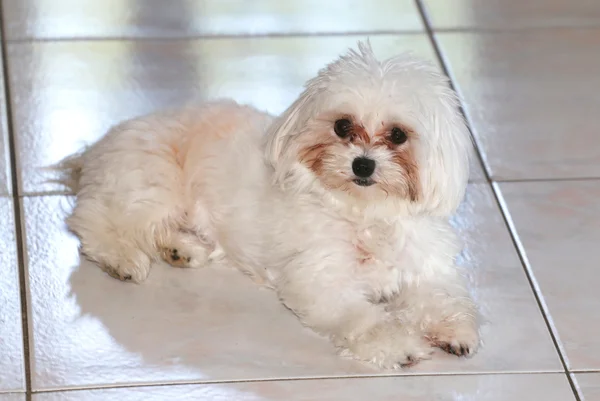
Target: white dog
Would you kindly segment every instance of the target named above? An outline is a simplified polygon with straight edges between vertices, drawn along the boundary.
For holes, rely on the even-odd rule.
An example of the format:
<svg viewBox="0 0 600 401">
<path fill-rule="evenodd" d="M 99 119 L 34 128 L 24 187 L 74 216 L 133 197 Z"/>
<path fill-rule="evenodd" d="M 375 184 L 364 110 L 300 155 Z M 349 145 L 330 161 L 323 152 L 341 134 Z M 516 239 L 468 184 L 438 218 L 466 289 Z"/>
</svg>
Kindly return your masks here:
<svg viewBox="0 0 600 401">
<path fill-rule="evenodd" d="M 479 345 L 477 311 L 454 260 L 461 247 L 447 219 L 462 201 L 467 182 L 471 141 L 453 91 L 434 66 L 404 54 L 379 63 L 368 44 L 359 44 L 359 49 L 337 59 L 307 83 L 302 95 L 278 118 L 228 100 L 174 112 L 149 115 L 120 124 L 88 150 L 66 161 L 75 179 L 77 202 L 68 224 L 81 240 L 81 252 L 115 277 L 140 283 L 148 276 L 152 262 L 162 259 L 177 267 L 200 267 L 218 256 L 276 290 L 283 303 L 297 314 L 304 324 L 325 335 L 346 355 L 387 368 L 406 367 L 430 356 L 434 346 L 457 355 L 471 355 Z"/>
</svg>

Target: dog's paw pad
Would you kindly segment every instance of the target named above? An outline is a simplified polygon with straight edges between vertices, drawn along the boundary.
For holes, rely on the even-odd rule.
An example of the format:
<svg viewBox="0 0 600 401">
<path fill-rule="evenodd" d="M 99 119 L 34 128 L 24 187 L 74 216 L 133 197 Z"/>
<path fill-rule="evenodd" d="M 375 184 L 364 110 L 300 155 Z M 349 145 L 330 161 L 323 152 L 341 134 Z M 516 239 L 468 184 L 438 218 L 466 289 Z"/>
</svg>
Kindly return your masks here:
<svg viewBox="0 0 600 401">
<path fill-rule="evenodd" d="M 182 255 L 178 249 L 173 248 L 171 249 L 165 249 L 163 252 L 163 258 L 166 262 L 175 267 L 179 267 L 184 268 L 189 266 L 193 258 Z"/>
<path fill-rule="evenodd" d="M 170 257 L 171 261 L 179 261 L 181 258 L 178 253 L 178 250 L 176 249 L 171 249 L 170 252 Z"/>
<path fill-rule="evenodd" d="M 449 354 L 461 357 L 469 357 L 475 354 L 480 344 L 479 332 L 476 325 L 468 321 L 458 321 L 451 325 L 446 325 L 438 327 L 427 336 L 433 346 L 438 348 Z"/>
</svg>

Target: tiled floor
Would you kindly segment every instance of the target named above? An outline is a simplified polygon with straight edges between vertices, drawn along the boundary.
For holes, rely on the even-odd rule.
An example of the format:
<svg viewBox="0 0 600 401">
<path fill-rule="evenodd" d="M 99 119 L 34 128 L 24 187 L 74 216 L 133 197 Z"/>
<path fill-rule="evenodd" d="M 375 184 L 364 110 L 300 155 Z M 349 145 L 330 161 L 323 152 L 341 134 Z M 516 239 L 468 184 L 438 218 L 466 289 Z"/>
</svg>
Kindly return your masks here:
<svg viewBox="0 0 600 401">
<path fill-rule="evenodd" d="M 367 400 L 562 400 L 600 401 L 600 247 L 600 96 L 600 1 L 537 0 L 528 2 L 492 0 L 364 0 L 341 1 L 215 0 L 2 0 L 4 74 L 0 87 L 0 401 L 117 400 Z M 66 189 L 48 182 L 54 177 L 43 168 L 96 139 L 118 120 L 168 106 L 219 96 L 229 96 L 278 114 L 298 93 L 304 80 L 346 47 L 368 36 L 381 57 L 407 49 L 439 61 L 464 99 L 464 107 L 486 170 L 475 161 L 469 192 L 454 222 L 468 243 L 461 260 L 469 270 L 475 292 L 487 322 L 483 329 L 484 347 L 473 359 L 462 360 L 437 353 L 433 360 L 399 372 L 382 372 L 338 357 L 329 343 L 306 329 L 267 291 L 261 290 L 234 271 L 211 270 L 185 271 L 157 266 L 147 283 L 139 286 L 117 282 L 77 256 L 77 240 L 64 229 L 63 217 L 72 205 Z"/>
<path fill-rule="evenodd" d="M 579 373 L 573 375 L 575 380 L 579 387 L 579 391 L 582 395 L 581 398 L 587 401 L 595 401 L 600 400 L 600 373 Z"/>
</svg>

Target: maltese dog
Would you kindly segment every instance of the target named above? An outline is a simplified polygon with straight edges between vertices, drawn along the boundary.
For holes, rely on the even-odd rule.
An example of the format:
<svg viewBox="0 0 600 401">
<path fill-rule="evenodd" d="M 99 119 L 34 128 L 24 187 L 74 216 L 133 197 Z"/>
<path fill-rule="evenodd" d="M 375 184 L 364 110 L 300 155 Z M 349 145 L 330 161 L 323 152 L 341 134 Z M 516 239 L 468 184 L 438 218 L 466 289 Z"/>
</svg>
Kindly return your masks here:
<svg viewBox="0 0 600 401">
<path fill-rule="evenodd" d="M 435 66 L 405 54 L 378 62 L 367 42 L 323 68 L 282 116 L 276 117 L 226 99 L 180 110 L 152 114 L 121 123 L 88 149 L 65 160 L 76 195 L 76 204 L 67 224 L 80 239 L 82 254 L 102 267 L 110 276 L 139 283 L 147 278 L 153 262 L 163 260 L 175 267 L 200 267 L 220 258 L 275 290 L 283 303 L 307 326 L 331 339 L 342 354 L 386 368 L 406 367 L 430 356 L 436 347 L 459 356 L 473 355 L 479 344 L 478 313 L 455 259 L 462 248 L 448 220 L 463 198 L 468 178 L 471 141 L 454 92 Z"/>
</svg>

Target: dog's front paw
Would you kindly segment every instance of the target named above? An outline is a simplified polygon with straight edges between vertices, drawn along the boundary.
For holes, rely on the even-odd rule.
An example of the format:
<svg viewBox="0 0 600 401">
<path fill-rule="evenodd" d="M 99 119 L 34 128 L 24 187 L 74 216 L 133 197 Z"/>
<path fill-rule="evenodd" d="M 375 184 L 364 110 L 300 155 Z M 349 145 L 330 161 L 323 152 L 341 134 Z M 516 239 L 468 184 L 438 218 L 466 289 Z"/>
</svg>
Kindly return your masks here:
<svg viewBox="0 0 600 401">
<path fill-rule="evenodd" d="M 430 358 L 433 351 L 431 344 L 417 334 L 408 333 L 400 324 L 394 323 L 385 323 L 375 327 L 368 332 L 348 342 L 343 349 L 342 355 L 369 362 L 386 369 L 397 369 L 401 367 L 410 367 L 422 360 Z"/>
<path fill-rule="evenodd" d="M 90 260 L 97 263 L 108 275 L 122 281 L 128 281 L 136 283 L 140 283 L 148 278 L 150 271 L 151 260 L 145 253 L 138 249 L 131 248 L 127 252 L 123 252 L 116 254 L 112 254 L 102 255 L 102 258 L 95 258 L 91 257 L 85 252 L 82 253 Z"/>
<path fill-rule="evenodd" d="M 101 268 L 109 275 L 112 277 L 122 281 L 128 281 L 137 283 L 141 283 L 148 277 L 150 269 L 151 263 L 150 259 L 146 255 L 140 254 L 141 255 L 134 260 L 124 260 L 120 263 L 114 263 L 108 264 L 105 262 L 100 264 Z"/>
<path fill-rule="evenodd" d="M 478 350 L 480 343 L 479 332 L 476 325 L 472 322 L 458 320 L 454 322 L 448 322 L 441 324 L 431 331 L 428 335 L 433 345 L 450 354 L 458 356 L 471 356 Z"/>
</svg>

